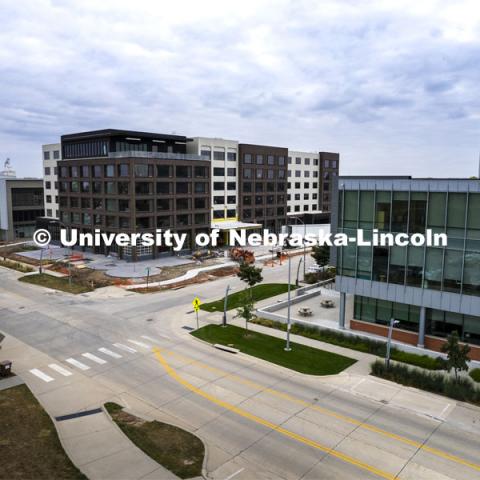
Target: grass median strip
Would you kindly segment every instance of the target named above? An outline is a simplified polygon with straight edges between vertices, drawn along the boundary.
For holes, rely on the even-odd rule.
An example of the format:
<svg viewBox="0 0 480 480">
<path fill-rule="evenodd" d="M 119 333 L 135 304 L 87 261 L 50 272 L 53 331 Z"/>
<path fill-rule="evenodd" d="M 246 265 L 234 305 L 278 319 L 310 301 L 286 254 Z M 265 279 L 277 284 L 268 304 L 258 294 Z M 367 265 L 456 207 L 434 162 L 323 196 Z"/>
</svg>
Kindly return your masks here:
<svg viewBox="0 0 480 480">
<path fill-rule="evenodd" d="M 60 442 L 55 428 L 50 418 L 37 401 L 26 385 L 21 385 L 0 391 L 0 478 L 12 480 L 21 479 L 47 480 L 55 478 L 66 480 L 86 480 L 85 476 L 74 466 L 64 451 Z"/>
<path fill-rule="evenodd" d="M 292 351 L 285 352 L 285 340 L 260 333 L 251 331 L 247 333 L 244 329 L 231 325 L 224 327 L 217 325 L 208 325 L 192 332 L 192 335 L 209 343 L 228 345 L 238 349 L 242 352 L 302 373 L 314 375 L 330 375 L 337 374 L 354 364 L 356 360 L 344 356 L 295 343 L 291 343 Z"/>
<path fill-rule="evenodd" d="M 55 277 L 51 275 L 45 274 L 33 274 L 35 275 L 30 275 L 19 278 L 18 280 L 22 282 L 62 291 L 70 293 L 77 294 L 84 293 L 92 291 L 92 289 L 86 286 L 76 283 L 72 281 L 70 286 L 69 278 L 65 277 Z"/>
<path fill-rule="evenodd" d="M 182 479 L 201 476 L 205 450 L 202 441 L 194 435 L 176 426 L 156 421 L 147 421 L 124 411 L 122 406 L 112 402 L 105 403 L 105 407 L 112 418 L 128 438 L 140 449 L 158 463 Z"/>
<path fill-rule="evenodd" d="M 252 288 L 252 294 L 255 302 L 288 292 L 288 284 L 278 283 L 266 283 L 257 285 Z M 246 292 L 243 290 L 228 295 L 227 310 L 231 310 L 240 307 L 243 303 L 243 298 Z M 210 312 L 223 311 L 224 307 L 224 298 L 210 303 L 205 303 L 200 306 L 201 309 Z M 295 285 L 291 285 L 291 291 L 297 288 Z"/>
</svg>

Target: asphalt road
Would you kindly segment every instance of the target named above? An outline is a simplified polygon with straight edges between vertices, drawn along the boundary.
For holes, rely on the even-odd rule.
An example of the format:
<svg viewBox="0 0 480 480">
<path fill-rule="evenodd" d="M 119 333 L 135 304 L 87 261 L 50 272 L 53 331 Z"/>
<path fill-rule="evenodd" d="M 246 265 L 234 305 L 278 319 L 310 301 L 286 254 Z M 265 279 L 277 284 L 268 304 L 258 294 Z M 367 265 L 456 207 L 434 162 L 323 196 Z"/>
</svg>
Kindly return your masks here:
<svg viewBox="0 0 480 480">
<path fill-rule="evenodd" d="M 52 415 L 60 415 L 98 406 L 105 401 L 114 400 L 149 418 L 156 418 L 182 425 L 198 434 L 208 446 L 208 474 L 216 479 L 288 478 L 323 479 L 399 478 L 404 479 L 480 479 L 480 438 L 478 425 L 468 418 L 480 418 L 480 408 L 456 406 L 454 402 L 431 396 L 431 402 L 445 402 L 446 408 L 435 418 L 406 408 L 398 408 L 358 393 L 352 386 L 353 380 L 359 384 L 365 379 L 343 375 L 321 378 L 306 376 L 241 355 L 233 355 L 219 351 L 191 337 L 186 328 L 196 325 L 190 301 L 197 295 L 202 299 L 220 297 L 226 285 L 240 286 L 239 280 L 230 278 L 156 294 L 142 295 L 129 293 L 119 298 L 100 293 L 74 296 L 19 283 L 17 273 L 0 268 L 0 330 L 33 348 L 38 354 L 25 354 L 20 348 L 14 361 L 17 369 Z M 283 281 L 287 271 L 284 267 L 265 270 L 265 280 Z M 379 383 L 377 388 L 389 388 L 387 384 Z M 430 401 L 427 395 L 421 401 Z"/>
</svg>

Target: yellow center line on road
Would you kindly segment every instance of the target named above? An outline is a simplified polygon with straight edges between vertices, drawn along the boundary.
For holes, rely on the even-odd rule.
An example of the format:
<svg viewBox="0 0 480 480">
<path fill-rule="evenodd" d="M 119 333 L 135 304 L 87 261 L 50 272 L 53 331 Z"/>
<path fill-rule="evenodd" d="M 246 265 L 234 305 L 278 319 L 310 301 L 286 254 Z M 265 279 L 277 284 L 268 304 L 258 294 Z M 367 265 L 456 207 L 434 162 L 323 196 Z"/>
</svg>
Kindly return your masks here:
<svg viewBox="0 0 480 480">
<path fill-rule="evenodd" d="M 153 351 L 158 361 L 164 368 L 169 376 L 189 390 L 219 406 L 225 409 L 266 427 L 304 444 L 310 446 L 336 458 L 388 480 L 396 480 L 396 476 L 375 467 L 366 463 L 321 444 L 301 435 L 295 433 L 276 424 L 257 416 L 230 403 L 222 400 L 196 387 L 183 378 L 170 366 L 161 353 L 160 348 L 154 348 Z"/>
<path fill-rule="evenodd" d="M 464 466 L 480 471 L 480 465 L 444 451 L 431 447 L 419 442 L 385 430 L 375 426 L 338 413 L 334 411 L 324 408 L 288 394 L 262 385 L 237 375 L 206 364 L 185 355 L 169 350 L 163 350 L 166 354 L 176 356 L 190 362 L 189 365 L 196 365 L 204 369 L 221 374 L 239 383 L 253 387 L 277 397 L 317 411 L 325 415 L 357 426 L 361 428 L 387 437 L 430 453 L 437 456 Z"/>
</svg>

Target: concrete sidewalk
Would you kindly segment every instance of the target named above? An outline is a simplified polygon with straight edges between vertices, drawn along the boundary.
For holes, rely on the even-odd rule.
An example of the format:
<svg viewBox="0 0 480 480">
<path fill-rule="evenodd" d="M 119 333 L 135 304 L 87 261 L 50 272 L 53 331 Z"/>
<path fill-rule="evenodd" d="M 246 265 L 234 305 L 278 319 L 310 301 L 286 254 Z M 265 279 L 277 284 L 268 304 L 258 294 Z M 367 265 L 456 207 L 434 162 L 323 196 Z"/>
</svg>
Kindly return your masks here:
<svg viewBox="0 0 480 480">
<path fill-rule="evenodd" d="M 31 368 L 56 363 L 55 359 L 6 334 L 2 347 L 2 357 L 12 360 L 14 372 L 19 376 L 11 379 L 25 378 L 27 385 L 51 418 L 56 428 L 65 451 L 75 465 L 91 480 L 132 480 L 149 479 L 168 480 L 178 478 L 138 449 L 122 432 L 103 409 L 103 404 L 115 398 L 114 392 L 78 372 L 70 377 L 60 378 L 50 384 L 35 378 L 28 373 Z M 83 412 L 102 407 L 101 412 L 80 417 L 57 421 L 55 417 Z M 10 378 L 0 383 L 6 382 L 11 383 Z"/>
</svg>

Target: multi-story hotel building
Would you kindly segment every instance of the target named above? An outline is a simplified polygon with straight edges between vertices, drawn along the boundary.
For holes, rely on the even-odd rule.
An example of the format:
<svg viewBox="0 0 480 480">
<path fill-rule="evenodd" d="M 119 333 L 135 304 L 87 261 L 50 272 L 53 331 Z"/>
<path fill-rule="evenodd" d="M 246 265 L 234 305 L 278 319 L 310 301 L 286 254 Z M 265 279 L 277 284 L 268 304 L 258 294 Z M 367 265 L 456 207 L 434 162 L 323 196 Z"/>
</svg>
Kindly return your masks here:
<svg viewBox="0 0 480 480">
<path fill-rule="evenodd" d="M 42 146 L 43 169 L 44 189 L 44 195 L 45 217 L 53 219 L 58 219 L 58 170 L 57 163 L 61 158 L 61 144 L 57 143 L 55 144 L 47 144 Z"/>
<path fill-rule="evenodd" d="M 72 227 L 84 232 L 91 232 L 95 229 L 115 233 L 153 232 L 158 228 L 187 234 L 186 249 L 191 250 L 195 234 L 202 232 L 208 232 L 210 228 L 210 161 L 199 155 L 186 153 L 187 137 L 183 136 L 119 130 L 101 130 L 62 136 L 62 154 L 63 160 L 59 161 L 59 199 L 60 221 L 68 227 Z M 125 247 L 116 253 L 124 258 L 137 259 L 171 253 L 171 248 L 159 245 L 157 249 L 142 247 Z M 99 253 L 116 252 L 116 247 L 101 246 L 95 250 Z"/>
<path fill-rule="evenodd" d="M 49 218 L 58 218 L 67 225 L 86 226 L 83 220 L 94 222 L 93 226 L 111 229 L 151 229 L 161 226 L 178 227 L 176 212 L 182 207 L 189 219 L 188 227 L 197 225 L 193 220 L 202 218 L 205 213 L 204 202 L 170 198 L 167 211 L 161 198 L 150 198 L 153 202 L 145 202 L 145 210 L 140 206 L 145 195 L 175 195 L 179 193 L 173 188 L 167 192 L 153 189 L 151 193 L 145 193 L 134 186 L 126 193 L 117 186 L 119 172 L 114 168 L 113 190 L 105 190 L 108 177 L 100 177 L 104 190 L 96 191 L 98 182 L 91 172 L 98 174 L 101 169 L 110 164 L 104 159 L 128 159 L 127 177 L 140 175 L 134 168 L 141 169 L 139 158 L 175 162 L 171 165 L 180 166 L 180 161 L 197 162 L 204 161 L 208 167 L 208 216 L 207 227 L 225 230 L 225 240 L 229 228 L 265 228 L 277 232 L 289 223 L 287 215 L 302 217 L 305 223 L 329 223 L 331 184 L 338 173 L 339 154 L 325 152 L 315 153 L 290 152 L 285 148 L 273 146 L 242 144 L 235 140 L 202 137 L 188 138 L 183 136 L 116 130 L 102 130 L 62 136 L 62 144 L 43 145 L 46 218 L 42 225 L 48 224 Z M 102 210 L 108 205 L 117 215 L 97 213 L 95 218 L 91 217 L 94 209 Z M 100 207 L 95 198 L 95 208 L 91 205 L 96 195 L 119 196 L 118 200 L 106 196 Z M 75 168 L 81 159 L 85 159 L 85 170 Z M 188 195 L 195 193 L 193 184 L 188 190 Z M 175 181 L 177 176 L 175 168 L 170 174 Z M 189 171 L 189 179 L 194 179 L 194 171 Z M 90 186 L 79 183 L 88 179 Z M 57 231 L 52 226 L 52 232 L 56 238 Z M 142 217 L 151 219 L 139 222 Z M 60 173 L 60 165 L 66 168 Z M 90 187 L 92 191 L 81 191 Z M 83 172 L 87 177 L 79 177 Z"/>
<path fill-rule="evenodd" d="M 410 177 L 340 177 L 332 215 L 332 228 L 355 237 L 357 228 L 364 229 L 366 238 L 371 238 L 373 228 L 383 232 L 424 233 L 427 228 L 437 233 L 444 232 L 448 235 L 448 247 L 411 246 L 369 247 L 353 245 L 338 248 L 336 261 L 337 267 L 336 287 L 341 292 L 340 325 L 345 326 L 345 314 L 349 317 L 351 328 L 386 336 L 388 322 L 393 318 L 399 322 L 394 331 L 394 339 L 435 350 L 439 350 L 447 335 L 456 330 L 463 341 L 472 344 L 471 359 L 480 359 L 480 310 L 480 181 L 471 179 L 414 179 Z"/>
</svg>

